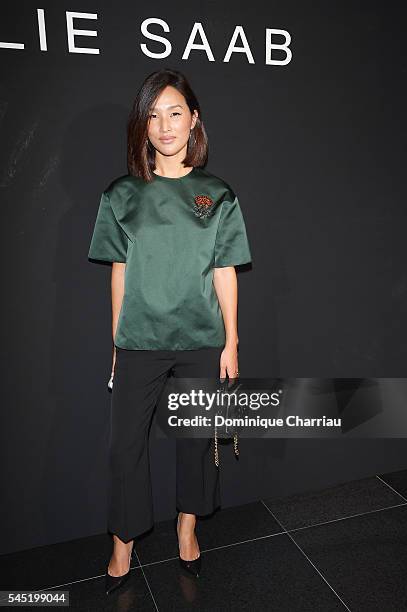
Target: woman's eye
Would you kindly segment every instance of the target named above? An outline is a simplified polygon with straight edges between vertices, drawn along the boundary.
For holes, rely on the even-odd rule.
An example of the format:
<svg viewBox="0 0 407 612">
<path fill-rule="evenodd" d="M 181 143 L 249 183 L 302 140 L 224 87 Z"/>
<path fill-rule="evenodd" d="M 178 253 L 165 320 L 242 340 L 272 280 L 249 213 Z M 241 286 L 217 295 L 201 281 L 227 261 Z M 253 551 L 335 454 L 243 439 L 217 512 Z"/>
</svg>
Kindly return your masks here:
<svg viewBox="0 0 407 612">
<path fill-rule="evenodd" d="M 150 113 L 149 118 L 155 118 L 158 116 L 155 114 L 151 114 Z M 172 115 L 181 115 L 181 113 L 177 112 L 173 112 Z"/>
</svg>

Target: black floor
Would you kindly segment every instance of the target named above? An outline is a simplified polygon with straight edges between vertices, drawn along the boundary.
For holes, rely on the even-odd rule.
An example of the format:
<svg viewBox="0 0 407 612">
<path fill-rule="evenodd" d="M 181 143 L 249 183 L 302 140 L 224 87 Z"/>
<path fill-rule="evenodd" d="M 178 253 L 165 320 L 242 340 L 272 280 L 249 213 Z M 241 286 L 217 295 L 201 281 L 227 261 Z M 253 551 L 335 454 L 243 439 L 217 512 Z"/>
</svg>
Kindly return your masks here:
<svg viewBox="0 0 407 612">
<path fill-rule="evenodd" d="M 268 499 L 238 507 L 219 511 L 212 517 L 199 520 L 196 530 L 202 556 L 202 575 L 197 579 L 185 575 L 178 565 L 178 550 L 174 521 L 157 524 L 153 531 L 139 539 L 135 546 L 138 559 L 131 572 L 131 578 L 125 587 L 108 597 L 104 592 L 104 576 L 111 550 L 111 537 L 104 535 L 17 553 L 0 557 L 1 590 L 67 590 L 70 594 L 70 607 L 79 610 L 97 611 L 158 610 L 237 611 L 241 610 L 295 612 L 328 612 L 337 610 L 395 612 L 407 611 L 407 470 L 377 476 L 283 499 Z"/>
</svg>

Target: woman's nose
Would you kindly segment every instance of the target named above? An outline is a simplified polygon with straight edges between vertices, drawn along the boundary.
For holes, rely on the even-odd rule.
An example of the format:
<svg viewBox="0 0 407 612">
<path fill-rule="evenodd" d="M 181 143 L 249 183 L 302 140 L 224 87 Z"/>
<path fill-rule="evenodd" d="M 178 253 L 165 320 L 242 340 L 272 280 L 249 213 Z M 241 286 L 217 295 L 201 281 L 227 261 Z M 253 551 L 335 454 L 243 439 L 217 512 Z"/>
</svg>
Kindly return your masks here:
<svg viewBox="0 0 407 612">
<path fill-rule="evenodd" d="M 160 129 L 161 127 L 161 131 L 164 132 L 168 131 L 169 127 L 170 127 L 168 119 L 162 119 Z"/>
</svg>

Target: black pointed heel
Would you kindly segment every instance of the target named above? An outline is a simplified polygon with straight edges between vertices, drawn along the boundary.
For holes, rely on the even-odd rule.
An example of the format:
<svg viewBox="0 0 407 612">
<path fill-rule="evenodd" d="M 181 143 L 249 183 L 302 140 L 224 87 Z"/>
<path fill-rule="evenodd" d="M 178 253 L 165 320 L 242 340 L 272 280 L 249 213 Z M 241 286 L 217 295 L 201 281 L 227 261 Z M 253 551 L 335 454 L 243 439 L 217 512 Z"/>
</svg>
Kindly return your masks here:
<svg viewBox="0 0 407 612">
<path fill-rule="evenodd" d="M 124 575 L 115 577 L 116 576 L 112 576 L 108 573 L 108 569 L 106 570 L 105 585 L 106 594 L 109 595 L 114 591 L 125 584 L 129 578 L 130 574 L 131 559 L 135 557 L 134 545 L 129 557 L 129 569 Z"/>
<path fill-rule="evenodd" d="M 182 568 L 190 574 L 194 575 L 193 576 L 198 578 L 200 574 L 201 570 L 201 557 L 200 555 L 197 559 L 188 561 L 183 559 L 179 556 L 179 561 Z"/>
<path fill-rule="evenodd" d="M 201 554 L 197 559 L 191 560 L 186 560 L 181 558 L 180 553 L 178 556 L 179 563 L 182 569 L 183 569 L 188 573 L 192 575 L 197 578 L 198 578 L 201 572 Z M 178 536 L 179 519 L 179 513 L 176 523 L 177 534 Z"/>
</svg>

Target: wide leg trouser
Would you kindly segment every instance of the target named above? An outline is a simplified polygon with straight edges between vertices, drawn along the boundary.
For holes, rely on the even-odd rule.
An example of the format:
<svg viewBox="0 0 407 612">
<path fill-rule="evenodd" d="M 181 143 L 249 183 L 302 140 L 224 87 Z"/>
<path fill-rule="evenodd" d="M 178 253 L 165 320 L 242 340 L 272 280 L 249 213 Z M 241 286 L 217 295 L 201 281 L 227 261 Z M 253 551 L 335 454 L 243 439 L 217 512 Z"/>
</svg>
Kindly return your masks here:
<svg viewBox="0 0 407 612">
<path fill-rule="evenodd" d="M 192 350 L 128 350 L 116 347 L 116 361 L 111 403 L 111 423 L 109 457 L 108 531 L 118 536 L 122 541 L 127 542 L 151 528 L 154 524 L 152 492 L 148 446 L 149 427 L 158 401 L 170 372 L 175 376 L 188 378 L 219 377 L 220 372 L 219 363 L 222 347 L 214 347 Z M 210 514 L 221 505 L 220 495 L 219 472 L 215 464 L 211 444 L 213 438 L 176 438 L 176 506 L 179 511 L 199 515 Z"/>
</svg>

